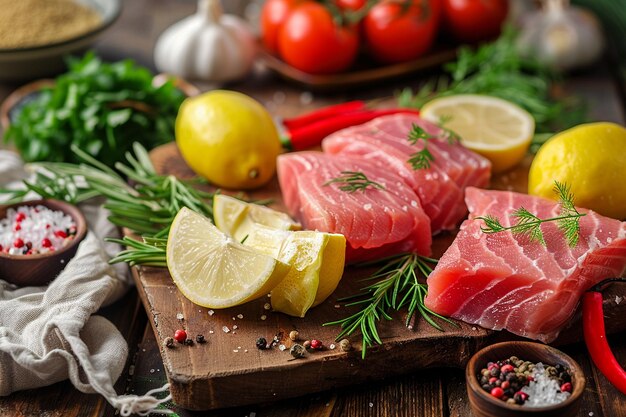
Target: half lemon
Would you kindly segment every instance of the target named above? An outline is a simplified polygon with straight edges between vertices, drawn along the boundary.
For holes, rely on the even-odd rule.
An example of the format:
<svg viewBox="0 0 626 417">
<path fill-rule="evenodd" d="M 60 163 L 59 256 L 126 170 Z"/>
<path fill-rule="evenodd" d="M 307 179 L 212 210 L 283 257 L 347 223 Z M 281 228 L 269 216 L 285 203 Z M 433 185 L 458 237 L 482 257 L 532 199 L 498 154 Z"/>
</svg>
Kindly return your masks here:
<svg viewBox="0 0 626 417">
<path fill-rule="evenodd" d="M 506 171 L 519 163 L 524 157 L 527 152 L 534 134 L 535 124 L 532 115 L 514 103 L 495 97 L 483 95 L 468 95 L 445 96 L 437 98 L 425 104 L 420 111 L 421 116 L 425 119 L 435 123 L 439 123 L 459 135 L 464 146 L 488 158 L 492 164 L 492 172 L 496 173 Z"/>
</svg>

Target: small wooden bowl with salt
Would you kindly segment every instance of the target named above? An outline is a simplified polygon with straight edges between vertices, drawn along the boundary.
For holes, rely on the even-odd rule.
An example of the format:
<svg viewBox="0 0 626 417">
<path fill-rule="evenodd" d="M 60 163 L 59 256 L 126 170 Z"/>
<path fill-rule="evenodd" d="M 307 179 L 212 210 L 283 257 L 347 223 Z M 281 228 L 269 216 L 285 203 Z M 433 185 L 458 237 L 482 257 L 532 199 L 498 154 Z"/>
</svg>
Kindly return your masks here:
<svg viewBox="0 0 626 417">
<path fill-rule="evenodd" d="M 58 276 L 70 260 L 74 257 L 80 243 L 86 237 L 87 227 L 85 218 L 77 207 L 61 201 L 48 199 L 30 201 L 9 205 L 0 205 L 0 228 L 0 232 L 8 227 L 12 227 L 11 248 L 0 248 L 0 279 L 19 286 L 39 286 L 46 285 Z M 16 226 L 21 232 L 22 224 L 26 226 L 33 223 L 19 220 L 9 225 L 8 213 L 19 214 L 18 208 L 30 211 L 39 212 L 38 206 L 43 208 L 39 209 L 45 213 L 57 212 L 54 216 L 71 222 L 75 229 L 68 233 L 64 230 L 52 230 L 51 233 L 56 233 L 55 238 L 41 238 L 42 228 L 46 228 L 47 224 L 39 225 L 39 231 L 36 235 L 40 241 L 36 243 L 24 241 L 28 239 L 18 238 L 22 240 L 17 242 Z M 35 253 L 38 246 L 43 246 L 42 253 L 24 254 L 31 248 Z M 55 248 L 53 241 L 63 240 L 63 244 Z M 24 233 L 19 236 L 27 236 L 28 232 Z M 58 212 L 62 213 L 66 216 L 61 216 Z M 31 247 L 27 247 L 29 242 Z"/>
<path fill-rule="evenodd" d="M 577 415 L 585 385 L 585 379 L 582 369 L 571 357 L 556 349 L 544 344 L 534 342 L 512 341 L 491 345 L 477 352 L 470 360 L 466 368 L 466 385 L 471 408 L 474 417 L 564 417 Z M 568 369 L 571 377 L 571 395 L 563 401 L 555 404 L 544 406 L 538 406 L 510 404 L 495 397 L 482 388 L 478 376 L 482 369 L 487 367 L 488 362 L 496 362 L 514 356 L 533 363 L 541 363 L 547 366 L 554 366 L 558 364 Z"/>
</svg>

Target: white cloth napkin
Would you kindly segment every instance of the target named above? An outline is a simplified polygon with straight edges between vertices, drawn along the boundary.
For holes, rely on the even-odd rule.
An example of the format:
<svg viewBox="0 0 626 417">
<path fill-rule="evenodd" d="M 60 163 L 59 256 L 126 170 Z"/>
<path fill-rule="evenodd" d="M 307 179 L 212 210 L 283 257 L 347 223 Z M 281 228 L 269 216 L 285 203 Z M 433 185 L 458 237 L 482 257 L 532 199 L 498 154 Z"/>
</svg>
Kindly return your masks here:
<svg viewBox="0 0 626 417">
<path fill-rule="evenodd" d="M 118 245 L 104 242 L 104 237 L 118 237 L 118 230 L 107 219 L 108 212 L 96 204 L 84 204 L 79 207 L 85 215 L 89 229 L 75 256 L 58 276 L 48 286 L 18 288 L 0 279 L 0 395 L 5 396 L 16 391 L 46 386 L 69 378 L 77 389 L 86 393 L 100 393 L 125 417 L 133 413 L 145 415 L 154 411 L 167 412 L 155 408 L 172 397 L 158 400 L 152 394 L 167 390 L 167 386 L 150 392 L 143 396 L 116 394 L 113 385 L 123 370 L 128 354 L 126 341 L 114 325 L 103 317 L 95 315 L 99 308 L 120 298 L 132 283 L 126 265 L 109 265 L 108 260 L 121 249 Z M 12 152 L 0 150 L 0 188 L 16 186 L 15 181 L 27 177 L 20 158 Z"/>
</svg>

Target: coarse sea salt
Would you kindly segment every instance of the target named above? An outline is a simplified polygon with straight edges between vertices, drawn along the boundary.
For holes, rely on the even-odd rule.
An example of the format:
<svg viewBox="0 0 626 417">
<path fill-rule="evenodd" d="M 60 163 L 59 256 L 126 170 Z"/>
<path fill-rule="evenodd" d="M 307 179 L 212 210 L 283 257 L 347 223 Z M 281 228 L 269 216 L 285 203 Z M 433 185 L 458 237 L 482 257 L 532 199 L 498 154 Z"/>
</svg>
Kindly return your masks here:
<svg viewBox="0 0 626 417">
<path fill-rule="evenodd" d="M 543 407 L 560 403 L 566 400 L 571 394 L 568 392 L 561 392 L 560 387 L 557 381 L 548 375 L 543 363 L 540 362 L 535 365 L 533 376 L 534 380 L 530 382 L 528 386 L 523 387 L 521 391 L 528 394 L 528 399 L 524 404 L 524 406 L 531 407 Z"/>
<path fill-rule="evenodd" d="M 21 206 L 16 209 L 8 209 L 5 218 L 0 219 L 0 251 L 14 255 L 29 255 L 46 253 L 58 250 L 69 244 L 74 238 L 76 234 L 76 224 L 70 216 L 61 211 L 52 210 L 42 205 L 35 206 Z"/>
</svg>

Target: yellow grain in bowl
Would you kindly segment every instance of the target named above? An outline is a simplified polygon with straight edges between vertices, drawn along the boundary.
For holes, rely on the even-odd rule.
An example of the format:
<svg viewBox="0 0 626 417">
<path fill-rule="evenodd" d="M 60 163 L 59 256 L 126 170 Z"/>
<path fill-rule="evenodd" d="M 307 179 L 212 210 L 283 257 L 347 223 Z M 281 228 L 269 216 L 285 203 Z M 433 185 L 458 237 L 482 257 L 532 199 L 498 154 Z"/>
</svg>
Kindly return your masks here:
<svg viewBox="0 0 626 417">
<path fill-rule="evenodd" d="M 102 22 L 102 18 L 95 10 L 71 0 L 0 0 L 0 49 L 14 49 L 34 47 L 57 43 L 85 34 L 99 26 Z"/>
</svg>

